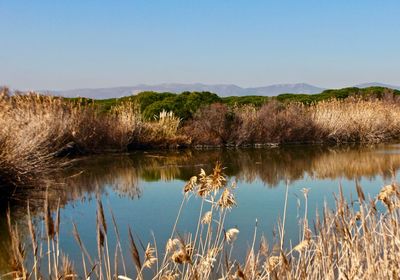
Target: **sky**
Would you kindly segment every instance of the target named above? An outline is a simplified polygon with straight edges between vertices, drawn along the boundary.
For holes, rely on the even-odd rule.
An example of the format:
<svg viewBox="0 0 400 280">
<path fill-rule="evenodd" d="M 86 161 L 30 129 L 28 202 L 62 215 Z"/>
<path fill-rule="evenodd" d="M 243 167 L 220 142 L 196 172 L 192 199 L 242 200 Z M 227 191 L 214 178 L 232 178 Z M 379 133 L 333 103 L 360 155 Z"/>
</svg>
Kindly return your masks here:
<svg viewBox="0 0 400 280">
<path fill-rule="evenodd" d="M 248 87 L 284 83 L 294 83 L 303 82 L 327 88 L 336 88 L 366 82 L 379 82 L 400 85 L 400 0 L 342 0 L 278 0 L 274 1 L 240 0 L 164 0 L 120 1 L 83 0 L 46 1 L 0 0 L 0 84 L 16 89 L 63 89 L 126 86 L 141 84 L 178 83 L 232 84 Z"/>
</svg>

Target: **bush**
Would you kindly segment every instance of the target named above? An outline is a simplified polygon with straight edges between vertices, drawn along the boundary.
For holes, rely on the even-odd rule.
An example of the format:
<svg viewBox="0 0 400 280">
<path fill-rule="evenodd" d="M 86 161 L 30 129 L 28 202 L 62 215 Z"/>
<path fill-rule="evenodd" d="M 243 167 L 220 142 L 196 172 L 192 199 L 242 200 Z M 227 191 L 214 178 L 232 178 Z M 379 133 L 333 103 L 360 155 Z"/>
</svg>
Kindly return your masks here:
<svg viewBox="0 0 400 280">
<path fill-rule="evenodd" d="M 188 121 L 183 128 L 183 133 L 191 139 L 193 144 L 198 145 L 211 145 L 218 146 L 223 145 L 228 143 L 230 139 L 230 127 L 232 124 L 232 115 L 229 111 L 228 107 L 220 103 L 216 103 L 202 108 L 197 111 L 192 120 Z"/>
<path fill-rule="evenodd" d="M 138 96 L 138 100 L 143 111 L 143 115 L 146 119 L 150 120 L 154 118 L 154 116 L 158 116 L 160 112 L 165 111 L 169 111 L 173 112 L 176 116 L 184 120 L 187 120 L 193 117 L 193 115 L 197 110 L 203 106 L 206 106 L 213 103 L 219 102 L 220 98 L 215 94 L 208 92 L 184 92 L 180 94 L 172 94 L 160 93 L 157 95 L 162 95 L 165 97 L 150 104 L 143 104 L 140 100 L 140 93 Z"/>
<path fill-rule="evenodd" d="M 352 88 L 334 89 L 330 89 L 326 90 L 321 93 L 317 94 L 282 94 L 277 96 L 276 99 L 277 101 L 285 103 L 298 102 L 310 105 L 318 102 L 332 100 L 345 99 L 349 97 L 353 97 L 368 99 L 372 98 L 383 99 L 389 96 L 400 96 L 400 91 L 382 87 L 374 87 L 362 88 L 350 87 Z"/>
</svg>

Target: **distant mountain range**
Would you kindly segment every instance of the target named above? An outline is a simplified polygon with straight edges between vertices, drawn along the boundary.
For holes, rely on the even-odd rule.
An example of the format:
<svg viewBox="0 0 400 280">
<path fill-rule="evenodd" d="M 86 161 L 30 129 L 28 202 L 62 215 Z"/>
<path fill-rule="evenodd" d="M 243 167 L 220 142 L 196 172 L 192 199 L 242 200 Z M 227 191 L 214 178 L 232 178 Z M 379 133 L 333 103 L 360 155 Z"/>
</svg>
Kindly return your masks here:
<svg viewBox="0 0 400 280">
<path fill-rule="evenodd" d="M 96 99 L 102 99 L 115 98 L 132 95 L 144 91 L 167 92 L 180 93 L 186 91 L 207 91 L 215 93 L 222 97 L 227 96 L 241 96 L 250 95 L 275 96 L 284 93 L 303 93 L 314 94 L 322 92 L 325 88 L 319 87 L 304 83 L 284 84 L 277 84 L 268 86 L 243 88 L 233 84 L 221 84 L 209 85 L 198 83 L 192 84 L 166 83 L 165 84 L 151 85 L 142 84 L 135 86 L 100 88 L 91 88 L 67 90 L 43 90 L 39 92 L 66 97 L 84 97 Z M 400 86 L 395 86 L 379 83 L 365 83 L 354 86 L 362 88 L 373 86 L 378 86 L 391 88 L 400 90 Z"/>
</svg>

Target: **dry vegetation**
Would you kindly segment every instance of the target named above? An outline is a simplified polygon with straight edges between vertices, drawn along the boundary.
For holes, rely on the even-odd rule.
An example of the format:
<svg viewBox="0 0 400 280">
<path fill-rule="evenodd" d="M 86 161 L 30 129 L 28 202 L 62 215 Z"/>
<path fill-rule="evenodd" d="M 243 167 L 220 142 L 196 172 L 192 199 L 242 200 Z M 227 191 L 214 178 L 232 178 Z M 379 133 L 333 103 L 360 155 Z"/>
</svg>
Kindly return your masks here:
<svg viewBox="0 0 400 280">
<path fill-rule="evenodd" d="M 198 176 L 193 176 L 184 187 L 184 196 L 182 206 L 193 196 L 198 196 L 202 201 L 199 212 L 197 230 L 184 236 L 178 234 L 175 230 L 182 210 L 181 206 L 171 236 L 164 246 L 157 248 L 156 243 L 143 244 L 135 238 L 129 228 L 129 240 L 122 242 L 119 237 L 119 230 L 112 215 L 111 223 L 106 220 L 102 203 L 98 202 L 96 235 L 97 235 L 97 255 L 89 255 L 76 227 L 73 234 L 82 251 L 81 278 L 87 279 L 92 276 L 98 279 L 395 279 L 400 273 L 400 264 L 397 259 L 400 252 L 400 230 L 399 226 L 400 204 L 400 188 L 395 182 L 382 188 L 377 197 L 373 199 L 367 197 L 360 186 L 356 186 L 358 200 L 350 203 L 346 201 L 340 189 L 336 201 L 336 208 L 332 210 L 325 207 L 321 217 L 318 213 L 312 226 L 307 218 L 308 189 L 303 189 L 305 212 L 300 224 L 300 242 L 294 246 L 284 246 L 286 208 L 285 204 L 282 222 L 279 226 L 279 240 L 270 246 L 264 237 L 258 238 L 256 227 L 249 251 L 242 262 L 232 258 L 232 252 L 239 229 L 235 228 L 225 229 L 224 222 L 230 209 L 236 205 L 234 193 L 237 185 L 228 183 L 220 164 L 217 164 L 212 173 L 207 175 L 203 169 Z M 32 222 L 28 206 L 28 214 L 27 219 L 31 242 L 25 243 L 21 240 L 17 225 L 12 224 L 8 217 L 11 242 L 10 250 L 12 254 L 10 260 L 13 270 L 3 277 L 12 277 L 22 279 L 40 279 L 44 277 L 54 279 L 78 279 L 77 267 L 63 254 L 59 247 L 60 233 L 60 212 L 58 208 L 53 216 L 46 202 L 44 214 L 45 229 L 43 233 Z M 109 240 L 110 230 L 116 235 L 116 244 L 111 244 Z M 32 254 L 33 262 L 26 263 L 27 249 Z M 136 269 L 136 273 L 128 275 L 128 268 L 132 263 Z M 131 260 L 127 259 L 123 251 L 129 249 Z"/>
<path fill-rule="evenodd" d="M 283 104 L 275 101 L 271 101 L 258 108 L 248 105 L 231 109 L 222 104 L 215 104 L 202 108 L 197 112 L 192 120 L 186 123 L 183 132 L 191 138 L 194 144 L 203 145 L 233 145 L 237 146 L 272 143 L 310 143 L 323 142 L 338 143 L 375 143 L 400 139 L 400 98 L 391 96 L 382 99 L 371 99 L 349 98 L 342 100 L 335 100 L 325 101 L 309 105 L 298 103 Z"/>
<path fill-rule="evenodd" d="M 337 143 L 352 142 L 365 143 L 398 140 L 400 136 L 400 100 L 394 96 L 387 96 L 381 99 L 360 99 L 348 98 L 342 101 L 332 100 L 309 105 L 294 103 L 285 104 L 275 101 L 270 101 L 259 108 L 249 105 L 231 107 L 217 103 L 207 106 L 199 107 L 193 118 L 183 122 L 171 112 L 162 111 L 150 121 L 143 119 L 137 105 L 128 101 L 114 106 L 107 112 L 103 112 L 91 103 L 66 101 L 61 98 L 40 95 L 33 93 L 10 96 L 8 90 L 3 88 L 0 93 L 0 185 L 27 185 L 66 162 L 59 159 L 68 155 L 95 153 L 110 151 L 125 151 L 129 149 L 148 147 L 166 148 L 192 145 L 221 146 L 227 145 L 238 146 L 289 143 L 305 143 L 326 142 Z"/>
<path fill-rule="evenodd" d="M 7 89 L 2 89 L 0 96 L 0 185 L 25 185 L 32 184 L 45 174 L 62 166 L 65 161 L 59 159 L 68 155 L 95 153 L 110 151 L 126 151 L 131 143 L 144 144 L 163 144 L 164 146 L 173 145 L 178 137 L 176 133 L 180 120 L 172 115 L 164 112 L 153 122 L 144 122 L 139 112 L 134 104 L 127 102 L 112 108 L 109 113 L 102 113 L 94 106 L 87 104 L 77 104 L 66 102 L 59 98 L 39 95 L 34 93 L 10 96 Z M 185 141 L 184 137 L 180 137 L 181 141 Z"/>
<path fill-rule="evenodd" d="M 399 139 L 400 133 L 400 102 L 394 99 L 384 100 L 370 100 L 348 99 L 344 101 L 339 101 L 321 102 L 314 106 L 311 112 L 311 116 L 316 127 L 321 131 L 323 139 L 325 139 L 336 142 L 358 142 L 362 143 L 371 142 L 380 142 L 391 139 Z"/>
</svg>

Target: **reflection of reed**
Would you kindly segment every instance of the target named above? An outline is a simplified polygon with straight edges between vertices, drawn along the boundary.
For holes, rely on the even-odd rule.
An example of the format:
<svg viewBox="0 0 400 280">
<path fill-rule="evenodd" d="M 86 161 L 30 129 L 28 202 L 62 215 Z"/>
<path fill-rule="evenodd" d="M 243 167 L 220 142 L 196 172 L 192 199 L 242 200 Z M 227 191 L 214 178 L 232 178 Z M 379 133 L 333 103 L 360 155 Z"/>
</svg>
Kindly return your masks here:
<svg viewBox="0 0 400 280">
<path fill-rule="evenodd" d="M 386 180 L 391 178 L 390 170 L 398 170 L 400 167 L 400 149 L 393 146 L 391 147 L 385 147 L 385 150 L 376 150 L 368 148 L 358 149 L 348 149 L 340 151 L 332 150 L 328 153 L 323 154 L 313 160 L 310 172 L 310 175 L 317 177 L 315 178 L 330 179 L 341 177 L 349 179 L 356 179 L 362 177 L 367 177 L 372 178 L 378 175 L 382 175 Z"/>
<path fill-rule="evenodd" d="M 353 147 L 331 148 L 320 146 L 295 146 L 283 148 L 236 150 L 215 150 L 203 151 L 193 150 L 179 151 L 139 152 L 124 156 L 106 156 L 91 158 L 78 164 L 75 171 L 85 170 L 83 174 L 72 179 L 68 184 L 82 192 L 98 191 L 96 187 L 101 189 L 106 185 L 112 186 L 117 192 L 135 197 L 136 193 L 128 194 L 139 190 L 137 186 L 139 180 L 149 181 L 170 180 L 177 179 L 186 181 L 201 168 L 210 170 L 216 161 L 221 161 L 226 167 L 225 171 L 228 176 L 234 176 L 247 182 L 252 182 L 257 179 L 270 186 L 275 186 L 287 179 L 293 181 L 301 179 L 306 175 L 321 179 L 334 179 L 340 177 L 344 177 L 348 179 L 356 179 L 362 177 L 373 177 L 377 175 L 388 176 L 391 169 L 396 170 L 400 168 L 400 157 L 399 146 L 385 146 L 373 147 Z M 77 193 L 74 197 L 80 197 L 83 193 Z"/>
<path fill-rule="evenodd" d="M 235 175 L 240 179 L 251 182 L 258 178 L 267 185 L 274 186 L 287 179 L 293 181 L 301 179 L 306 175 L 321 179 L 333 179 L 341 177 L 349 179 L 356 179 L 362 177 L 366 177 L 371 178 L 380 175 L 390 179 L 390 169 L 398 170 L 400 167 L 400 151 L 395 147 L 385 146 L 381 148 L 370 148 L 366 147 L 360 148 L 340 148 L 332 149 L 320 147 L 306 148 L 306 149 L 294 147 L 286 150 L 276 149 L 251 153 L 239 153 L 229 158 L 230 164 L 236 164 L 237 173 L 231 175 Z"/>
<path fill-rule="evenodd" d="M 367 147 L 343 148 L 328 148 L 320 146 L 297 147 L 293 146 L 285 148 L 237 150 L 185 151 L 138 152 L 130 155 L 112 155 L 91 157 L 77 161 L 73 167 L 58 176 L 58 184 L 52 184 L 48 189 L 50 202 L 54 204 L 59 199 L 62 206 L 70 200 L 77 200 L 89 197 L 94 194 L 100 194 L 110 188 L 119 194 L 134 198 L 140 196 L 139 180 L 149 181 L 170 180 L 177 179 L 186 181 L 201 168 L 208 170 L 214 165 L 216 161 L 220 161 L 227 167 L 225 171 L 228 176 L 234 176 L 247 182 L 252 182 L 257 179 L 270 186 L 274 186 L 287 179 L 293 181 L 301 179 L 306 175 L 321 179 L 334 179 L 340 177 L 355 179 L 362 177 L 367 177 L 371 178 L 377 175 L 390 176 L 390 170 L 396 170 L 400 168 L 400 154 L 398 146 L 386 146 L 371 148 Z M 19 198 L 10 203 L 25 207 L 27 198 L 40 209 L 46 188 L 22 189 L 14 192 L 13 196 Z M 10 201 L 5 200 L 3 206 L 7 205 Z M 25 209 L 21 212 L 25 214 Z"/>
<path fill-rule="evenodd" d="M 36 216 L 42 212 L 43 201 L 47 189 L 51 208 L 55 209 L 59 200 L 62 207 L 72 200 L 82 200 L 106 192 L 108 188 L 121 195 L 136 198 L 142 194 L 139 185 L 140 180 L 150 181 L 169 180 L 177 179 L 186 181 L 203 167 L 208 173 L 217 161 L 221 161 L 226 168 L 225 173 L 229 176 L 234 176 L 247 182 L 252 182 L 257 179 L 269 186 L 274 186 L 287 179 L 293 181 L 301 179 L 305 176 L 321 179 L 334 179 L 340 177 L 354 180 L 363 177 L 373 178 L 378 175 L 390 178 L 390 170 L 398 170 L 400 166 L 400 147 L 395 145 L 389 146 L 385 145 L 376 147 L 354 147 L 330 148 L 319 146 L 309 146 L 305 147 L 297 146 L 268 149 L 220 150 L 199 151 L 195 150 L 148 152 L 139 152 L 127 155 L 114 155 L 96 156 L 76 161 L 72 167 L 63 173 L 55 176 L 57 182 L 41 188 L 18 188 L 2 195 L 0 199 L 0 241 L 0 250 L 7 247 L 7 232 L 5 222 L 5 212 L 9 205 L 14 219 L 25 222 L 26 208 L 28 198 L 33 209 L 32 214 Z M 8 257 L 0 252 L 0 269 L 5 266 Z M 21 224 L 21 232 L 26 231 Z"/>
<path fill-rule="evenodd" d="M 177 179 L 186 180 L 190 178 L 191 174 L 196 174 L 201 166 L 209 170 L 216 161 L 222 161 L 227 168 L 225 171 L 228 176 L 235 176 L 239 179 L 249 182 L 259 179 L 267 185 L 274 186 L 287 179 L 293 181 L 301 179 L 306 175 L 321 179 L 334 179 L 340 177 L 351 179 L 356 179 L 361 177 L 388 176 L 391 169 L 396 170 L 400 168 L 400 154 L 398 146 L 358 147 L 331 148 L 319 146 L 291 146 L 293 147 L 266 149 L 193 151 L 150 153 L 138 153 L 130 156 L 135 163 L 135 168 L 140 179 L 148 181 L 167 180 Z"/>
<path fill-rule="evenodd" d="M 106 188 L 112 188 L 113 190 L 121 195 L 125 195 L 133 198 L 141 196 L 141 191 L 138 186 L 138 178 L 137 171 L 132 160 L 128 157 L 124 156 L 101 156 L 91 158 L 77 162 L 74 167 L 68 170 L 68 174 L 63 174 L 63 184 L 61 191 L 65 190 L 68 194 L 70 199 L 75 199 L 86 196 L 89 194 L 98 194 L 104 192 Z"/>
</svg>

